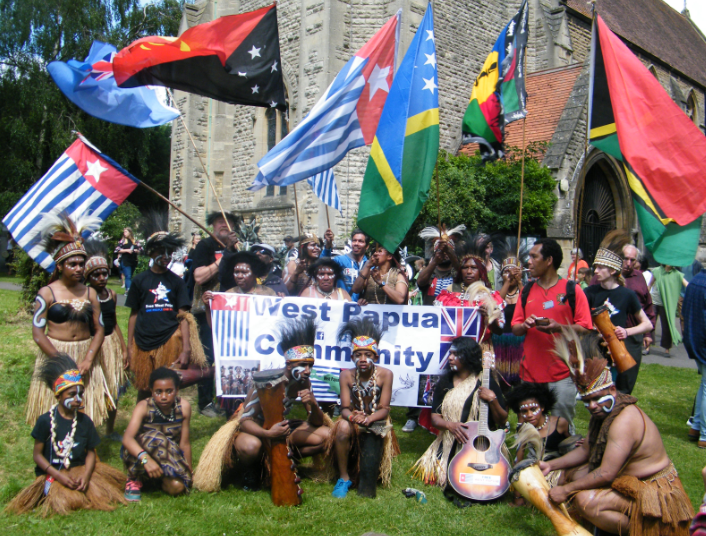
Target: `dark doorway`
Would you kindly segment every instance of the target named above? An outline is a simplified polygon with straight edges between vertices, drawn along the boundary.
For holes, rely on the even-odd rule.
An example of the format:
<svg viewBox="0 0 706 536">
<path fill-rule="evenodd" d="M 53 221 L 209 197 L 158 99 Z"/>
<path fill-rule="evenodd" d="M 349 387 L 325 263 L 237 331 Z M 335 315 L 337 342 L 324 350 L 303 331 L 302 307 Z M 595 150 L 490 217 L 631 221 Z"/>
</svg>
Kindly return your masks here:
<svg viewBox="0 0 706 536">
<path fill-rule="evenodd" d="M 616 228 L 616 206 L 612 190 L 608 178 L 600 165 L 593 165 L 587 174 L 584 184 L 585 190 L 583 200 L 579 246 L 587 263 L 591 266 L 598 248 L 602 240 L 609 231 Z"/>
</svg>

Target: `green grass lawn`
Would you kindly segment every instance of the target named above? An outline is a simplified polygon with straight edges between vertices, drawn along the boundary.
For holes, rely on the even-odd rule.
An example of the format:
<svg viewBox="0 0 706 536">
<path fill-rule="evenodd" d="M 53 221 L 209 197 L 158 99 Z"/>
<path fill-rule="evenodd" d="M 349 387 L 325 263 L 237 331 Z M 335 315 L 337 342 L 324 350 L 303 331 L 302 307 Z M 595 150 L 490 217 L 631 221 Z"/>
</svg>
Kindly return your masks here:
<svg viewBox="0 0 706 536">
<path fill-rule="evenodd" d="M 395 462 L 391 489 L 380 489 L 375 500 L 358 498 L 353 490 L 344 501 L 331 498 L 332 485 L 303 481 L 304 504 L 296 508 L 277 508 L 272 505 L 268 491 L 248 492 L 233 487 L 216 494 L 194 493 L 173 499 L 157 492 L 145 494 L 141 503 L 119 508 L 113 512 L 85 511 L 45 520 L 35 515 L 17 516 L 0 513 L 1 536 L 10 534 L 153 535 L 230 535 L 234 534 L 283 535 L 359 535 L 371 531 L 394 535 L 429 534 L 520 535 L 537 536 L 554 534 L 552 526 L 544 516 L 528 508 L 512 508 L 505 502 L 489 505 L 480 505 L 460 510 L 445 500 L 440 490 L 411 479 L 406 472 L 432 441 L 432 435 L 420 428 L 410 435 L 400 432 L 405 419 L 403 408 L 394 408 L 392 412 L 402 452 Z M 24 405 L 33 369 L 36 347 L 31 339 L 30 316 L 17 314 L 18 291 L 0 291 L 0 411 L 2 415 L 0 430 L 0 508 L 33 480 L 31 426 L 24 424 Z M 695 371 L 651 365 L 642 368 L 635 394 L 641 406 L 659 427 L 667 449 L 679 470 L 685 487 L 695 507 L 699 505 L 704 492 L 700 471 L 706 460 L 706 453 L 687 441 L 685 421 L 690 413 L 699 378 Z M 196 413 L 192 423 L 193 457 L 195 464 L 209 439 L 225 419 L 207 419 Z M 97 449 L 101 460 L 121 469 L 118 443 L 105 440 Z M 120 400 L 117 431 L 124 432 L 135 400 L 135 392 L 131 391 Z M 427 494 L 429 504 L 421 505 L 401 494 L 405 487 L 417 487 Z M 577 426 L 585 435 L 588 419 L 588 412 L 579 403 Z M 127 309 L 119 307 L 119 320 L 123 333 L 127 332 Z M 195 404 L 196 388 L 190 388 L 181 393 Z"/>
</svg>

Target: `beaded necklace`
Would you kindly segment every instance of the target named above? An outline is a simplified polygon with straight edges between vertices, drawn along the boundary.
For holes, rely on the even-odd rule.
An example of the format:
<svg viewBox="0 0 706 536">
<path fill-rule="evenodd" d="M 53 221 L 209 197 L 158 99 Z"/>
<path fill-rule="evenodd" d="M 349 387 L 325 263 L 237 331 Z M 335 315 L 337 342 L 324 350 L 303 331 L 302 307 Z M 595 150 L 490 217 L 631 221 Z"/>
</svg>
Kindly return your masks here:
<svg viewBox="0 0 706 536">
<path fill-rule="evenodd" d="M 371 408 L 371 414 L 375 413 L 377 408 L 376 393 L 376 375 L 377 369 L 373 363 L 373 370 L 372 375 L 370 379 L 367 383 L 367 385 L 370 385 L 372 381 L 372 389 L 368 391 L 372 393 Z M 359 371 L 356 367 L 356 376 L 355 376 L 359 406 L 364 413 L 366 413 L 365 408 L 362 392 L 363 389 L 360 380 L 360 376 Z"/>
<path fill-rule="evenodd" d="M 381 303 L 379 300 L 379 298 L 377 290 L 379 285 L 376 282 L 374 289 L 374 294 L 376 302 L 376 304 L 385 304 L 387 303 L 387 299 L 388 297 L 383 290 L 384 301 Z M 387 285 L 388 284 L 392 268 L 389 268 L 385 275 L 385 285 Z"/>
<path fill-rule="evenodd" d="M 77 426 L 77 410 L 74 413 L 71 430 L 68 436 L 64 440 L 64 450 L 63 454 L 57 442 L 56 433 L 56 426 L 55 415 L 58 411 L 58 404 L 54 404 L 50 411 L 51 448 L 56 455 L 62 459 L 61 465 L 63 465 L 68 470 L 71 462 L 70 457 L 74 442 L 73 442 Z M 51 462 L 51 451 L 50 453 L 50 464 Z"/>
<path fill-rule="evenodd" d="M 170 415 L 168 417 L 162 413 L 156 402 L 154 402 L 154 406 L 156 411 L 161 417 L 169 422 L 173 422 L 175 419 L 175 414 L 176 400 L 174 404 L 172 407 Z"/>
<path fill-rule="evenodd" d="M 317 282 L 316 286 L 316 290 L 323 296 L 323 299 L 327 299 L 331 300 L 332 299 L 331 297 L 335 291 L 335 286 L 332 291 L 327 293 L 321 290 L 321 289 Z"/>
</svg>

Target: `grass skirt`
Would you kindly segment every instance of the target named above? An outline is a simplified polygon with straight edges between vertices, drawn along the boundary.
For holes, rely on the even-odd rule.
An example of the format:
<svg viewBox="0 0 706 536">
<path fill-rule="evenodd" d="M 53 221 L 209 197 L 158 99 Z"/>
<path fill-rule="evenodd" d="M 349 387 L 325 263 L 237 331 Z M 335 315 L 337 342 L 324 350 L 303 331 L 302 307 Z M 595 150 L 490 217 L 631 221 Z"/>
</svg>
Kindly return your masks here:
<svg viewBox="0 0 706 536">
<path fill-rule="evenodd" d="M 126 481 L 125 475 L 121 472 L 106 464 L 97 461 L 87 491 L 81 492 L 67 488 L 57 481 L 52 483 L 46 496 L 44 494 L 46 475 L 38 476 L 33 483 L 18 494 L 6 507 L 7 512 L 18 514 L 28 513 L 37 508 L 43 517 L 54 514 L 65 515 L 72 511 L 82 509 L 111 511 L 115 509 L 118 504 L 128 504 L 123 495 Z M 85 465 L 69 468 L 68 474 L 74 478 L 82 476 L 85 470 Z"/>
<path fill-rule="evenodd" d="M 134 375 L 134 385 L 139 390 L 145 391 L 149 390 L 149 377 L 152 371 L 163 366 L 168 367 L 174 363 L 183 350 L 181 327 L 178 327 L 170 338 L 161 346 L 152 350 L 143 350 L 138 347 L 133 338 L 132 345 L 132 355 L 131 370 Z M 192 314 L 181 312 L 177 317 L 179 321 L 186 319 L 189 325 L 190 344 L 191 350 L 190 363 L 204 368 L 209 367 L 198 334 L 198 327 Z"/>
<path fill-rule="evenodd" d="M 400 454 L 399 444 L 393 429 L 391 429 L 384 438 L 379 477 L 383 487 L 389 487 L 391 482 L 393 458 Z M 350 423 L 352 432 L 351 443 L 348 459 L 348 472 L 354 487 L 357 486 L 359 471 L 360 446 L 359 437 L 362 431 L 358 425 L 354 423 Z M 341 422 L 343 422 L 343 418 L 339 417 L 335 422 L 326 443 L 325 452 L 326 465 L 330 469 L 331 479 L 335 479 L 338 475 L 336 454 L 335 449 L 335 439 Z M 389 426 L 392 420 L 388 417 L 386 422 Z"/>
<path fill-rule="evenodd" d="M 101 347 L 101 366 L 105 377 L 108 390 L 114 402 L 117 403 L 120 388 L 126 384 L 127 378 L 123 364 L 123 354 L 122 350 L 121 337 L 117 331 L 113 331 L 111 335 L 105 337 L 104 341 Z"/>
<path fill-rule="evenodd" d="M 632 503 L 626 513 L 630 520 L 630 536 L 689 536 L 689 524 L 694 516 L 694 511 L 690 501 L 681 483 L 674 465 L 671 461 L 668 467 L 645 480 L 639 480 L 633 476 L 623 476 L 616 479 L 613 483 L 612 488 L 630 499 Z"/>
<path fill-rule="evenodd" d="M 192 486 L 192 473 L 185 459 L 180 446 L 169 438 L 163 433 L 156 430 L 149 430 L 137 436 L 136 440 L 155 462 L 159 464 L 166 478 L 177 479 L 183 483 L 187 490 Z M 149 479 L 143 464 L 138 461 L 136 457 L 129 453 L 126 449 L 122 448 L 121 455 L 129 478 L 144 481 Z"/>
<path fill-rule="evenodd" d="M 99 349 L 98 355 L 94 358 L 93 365 L 88 374 L 82 377 L 85 385 L 84 404 L 84 411 L 91 419 L 98 428 L 107 417 L 109 409 L 113 409 L 106 397 L 108 393 L 106 380 L 101 365 L 102 357 Z M 26 415 L 26 423 L 33 426 L 41 415 L 49 411 L 56 400 L 52 390 L 35 376 L 31 381 L 28 396 Z M 49 340 L 57 351 L 68 354 L 79 365 L 85 358 L 93 339 L 88 339 L 81 341 L 62 341 L 50 338 Z M 44 360 L 49 358 L 41 351 L 37 355 L 35 366 L 35 372 L 39 369 Z"/>
</svg>

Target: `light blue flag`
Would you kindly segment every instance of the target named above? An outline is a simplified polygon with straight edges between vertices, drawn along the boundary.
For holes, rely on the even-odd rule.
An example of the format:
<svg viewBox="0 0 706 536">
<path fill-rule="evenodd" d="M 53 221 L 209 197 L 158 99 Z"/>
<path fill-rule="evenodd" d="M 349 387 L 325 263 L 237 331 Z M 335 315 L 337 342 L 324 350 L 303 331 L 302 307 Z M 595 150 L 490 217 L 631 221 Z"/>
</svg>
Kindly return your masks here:
<svg viewBox="0 0 706 536">
<path fill-rule="evenodd" d="M 341 208 L 340 200 L 334 175 L 333 168 L 327 170 L 307 179 L 307 180 L 313 191 L 322 202 L 340 212 Z"/>
<path fill-rule="evenodd" d="M 167 104 L 166 89 L 147 86 L 134 88 L 119 88 L 114 80 L 112 60 L 118 50 L 110 44 L 94 41 L 89 54 L 84 61 L 70 60 L 66 63 L 57 61 L 49 63 L 47 69 L 57 85 L 67 98 L 88 114 L 109 122 L 140 128 L 155 127 L 169 122 L 180 116 L 179 111 Z"/>
</svg>

